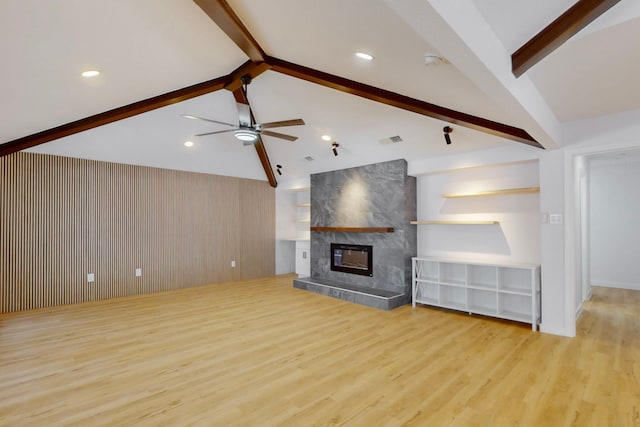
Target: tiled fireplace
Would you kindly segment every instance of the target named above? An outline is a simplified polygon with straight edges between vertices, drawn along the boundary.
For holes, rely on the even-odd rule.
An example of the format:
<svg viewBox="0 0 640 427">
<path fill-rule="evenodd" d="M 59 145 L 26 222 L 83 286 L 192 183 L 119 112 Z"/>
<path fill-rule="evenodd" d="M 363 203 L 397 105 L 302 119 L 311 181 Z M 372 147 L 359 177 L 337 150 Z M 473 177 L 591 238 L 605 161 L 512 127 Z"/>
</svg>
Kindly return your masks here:
<svg viewBox="0 0 640 427">
<path fill-rule="evenodd" d="M 416 225 L 410 225 L 410 221 L 416 217 L 416 195 L 415 178 L 407 176 L 407 165 L 404 159 L 370 165 L 311 175 L 311 277 L 294 280 L 296 287 L 382 309 L 391 309 L 409 302 L 411 289 L 411 257 L 416 255 Z M 371 248 L 370 252 L 359 252 L 358 246 Z M 362 264 L 372 263 L 370 271 L 363 270 Z M 341 245 L 346 251 L 335 252 L 336 245 Z M 342 264 L 337 269 L 335 263 Z"/>
</svg>

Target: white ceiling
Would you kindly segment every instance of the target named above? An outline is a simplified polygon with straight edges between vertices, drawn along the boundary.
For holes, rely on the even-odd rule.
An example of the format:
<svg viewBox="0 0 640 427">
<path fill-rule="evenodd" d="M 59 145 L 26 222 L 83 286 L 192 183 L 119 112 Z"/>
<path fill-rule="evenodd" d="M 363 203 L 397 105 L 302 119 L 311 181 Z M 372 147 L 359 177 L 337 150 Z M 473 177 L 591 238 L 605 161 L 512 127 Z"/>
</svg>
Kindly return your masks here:
<svg viewBox="0 0 640 427">
<path fill-rule="evenodd" d="M 517 80 L 510 73 L 510 54 L 574 3 L 569 0 L 321 0 L 229 0 L 232 7 L 268 55 L 467 113 L 525 129 L 549 148 L 573 143 L 561 139 L 556 129 L 568 123 L 640 108 L 640 91 L 632 90 L 640 71 L 640 51 L 636 47 L 640 34 L 640 1 L 624 0 Z M 191 0 L 60 0 L 53 2 L 29 0 L 3 0 L 0 18 L 0 54 L 3 59 L 0 143 L 230 73 L 248 59 Z M 283 178 L 399 158 L 413 160 L 513 144 L 526 151 L 534 148 L 455 125 L 452 146 L 445 145 L 442 135 L 443 122 L 269 71 L 256 78 L 247 91 L 255 115 L 259 122 L 303 118 L 307 126 L 273 129 L 300 137 L 295 143 L 263 137 L 272 164 L 283 164 Z M 233 94 L 223 90 L 41 145 L 30 151 L 266 180 L 253 146 L 244 147 L 230 133 L 197 138 L 194 134 L 222 129 L 214 124 L 183 119 L 178 114 L 190 114 L 233 123 L 238 120 Z M 424 54 L 435 52 L 447 58 L 449 63 L 425 67 Z M 326 132 L 340 144 L 339 157 L 332 156 L 330 144 L 319 139 Z M 97 67 L 103 73 L 92 81 L 80 78 L 80 71 Z M 369 64 L 352 56 L 358 50 L 376 56 Z M 385 139 L 398 134 L 404 141 L 393 145 Z M 190 150 L 181 145 L 188 138 L 196 143 Z M 526 95 L 518 87 L 531 83 Z"/>
</svg>

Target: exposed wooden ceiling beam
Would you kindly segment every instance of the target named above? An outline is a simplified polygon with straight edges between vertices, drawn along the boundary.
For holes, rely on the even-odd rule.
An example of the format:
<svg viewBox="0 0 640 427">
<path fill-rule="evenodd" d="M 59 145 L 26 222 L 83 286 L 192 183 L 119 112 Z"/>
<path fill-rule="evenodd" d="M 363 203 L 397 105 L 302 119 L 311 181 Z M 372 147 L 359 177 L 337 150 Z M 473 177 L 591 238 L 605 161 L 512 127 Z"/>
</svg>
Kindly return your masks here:
<svg viewBox="0 0 640 427">
<path fill-rule="evenodd" d="M 266 61 L 274 72 L 275 71 L 347 93 L 420 114 L 440 120 L 529 145 L 540 148 L 545 148 L 524 130 L 436 105 L 382 89 L 330 74 L 275 58 L 267 56 Z"/>
<path fill-rule="evenodd" d="M 580 0 L 558 18 L 537 34 L 514 53 L 512 55 L 512 72 L 517 77 L 521 76 L 530 68 L 564 43 L 577 33 L 620 1 L 621 0 Z"/>
<path fill-rule="evenodd" d="M 193 0 L 218 26 L 253 62 L 264 62 L 265 53 L 260 46 L 240 20 L 228 3 L 224 0 Z"/>
<path fill-rule="evenodd" d="M 0 144 L 0 157 L 25 149 L 33 147 L 60 138 L 130 117 L 179 102 L 222 89 L 230 83 L 230 76 L 224 76 L 180 89 L 120 107 L 101 113 L 68 123 L 56 127 Z"/>
<path fill-rule="evenodd" d="M 263 62 L 257 63 L 249 60 L 235 70 L 229 75 L 229 82 L 224 88 L 233 92 L 237 89 L 243 86 L 241 78 L 248 75 L 252 79 L 254 79 L 261 74 L 271 68 L 267 63 Z"/>
<path fill-rule="evenodd" d="M 255 148 L 269 183 L 271 187 L 276 188 L 277 186 L 277 181 L 274 173 L 264 144 L 260 135 L 258 135 L 258 139 L 253 144 Z M 250 105 L 243 88 L 239 87 L 233 91 L 234 98 L 237 102 Z M 252 111 L 251 114 L 251 118 L 254 123 L 257 122 Z"/>
</svg>

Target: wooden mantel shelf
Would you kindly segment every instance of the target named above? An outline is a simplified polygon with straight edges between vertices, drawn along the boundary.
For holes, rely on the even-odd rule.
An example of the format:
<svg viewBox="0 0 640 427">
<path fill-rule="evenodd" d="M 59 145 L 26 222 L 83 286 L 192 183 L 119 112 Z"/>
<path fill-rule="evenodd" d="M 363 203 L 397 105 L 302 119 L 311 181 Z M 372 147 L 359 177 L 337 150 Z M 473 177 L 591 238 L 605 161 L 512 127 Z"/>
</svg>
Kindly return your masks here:
<svg viewBox="0 0 640 427">
<path fill-rule="evenodd" d="M 394 233 L 394 227 L 331 227 L 311 226 L 309 231 L 316 232 L 336 232 L 359 233 Z"/>
</svg>

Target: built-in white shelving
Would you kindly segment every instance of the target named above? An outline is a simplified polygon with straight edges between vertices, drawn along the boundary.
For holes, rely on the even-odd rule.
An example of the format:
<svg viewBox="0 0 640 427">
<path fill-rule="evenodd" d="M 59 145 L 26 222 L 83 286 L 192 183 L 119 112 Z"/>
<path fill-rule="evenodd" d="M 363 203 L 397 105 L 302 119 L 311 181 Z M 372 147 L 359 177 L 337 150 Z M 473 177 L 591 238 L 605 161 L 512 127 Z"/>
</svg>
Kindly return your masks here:
<svg viewBox="0 0 640 427">
<path fill-rule="evenodd" d="M 301 187 L 288 190 L 294 192 L 296 240 L 295 238 L 295 272 L 301 277 L 310 276 L 310 212 L 311 208 L 310 197 L 310 187 Z"/>
<path fill-rule="evenodd" d="M 531 264 L 500 264 L 431 258 L 413 257 L 412 262 L 412 305 L 424 304 L 473 313 L 529 323 L 535 332 L 540 321 L 540 303 L 541 299 L 540 274 L 540 266 Z"/>
</svg>

